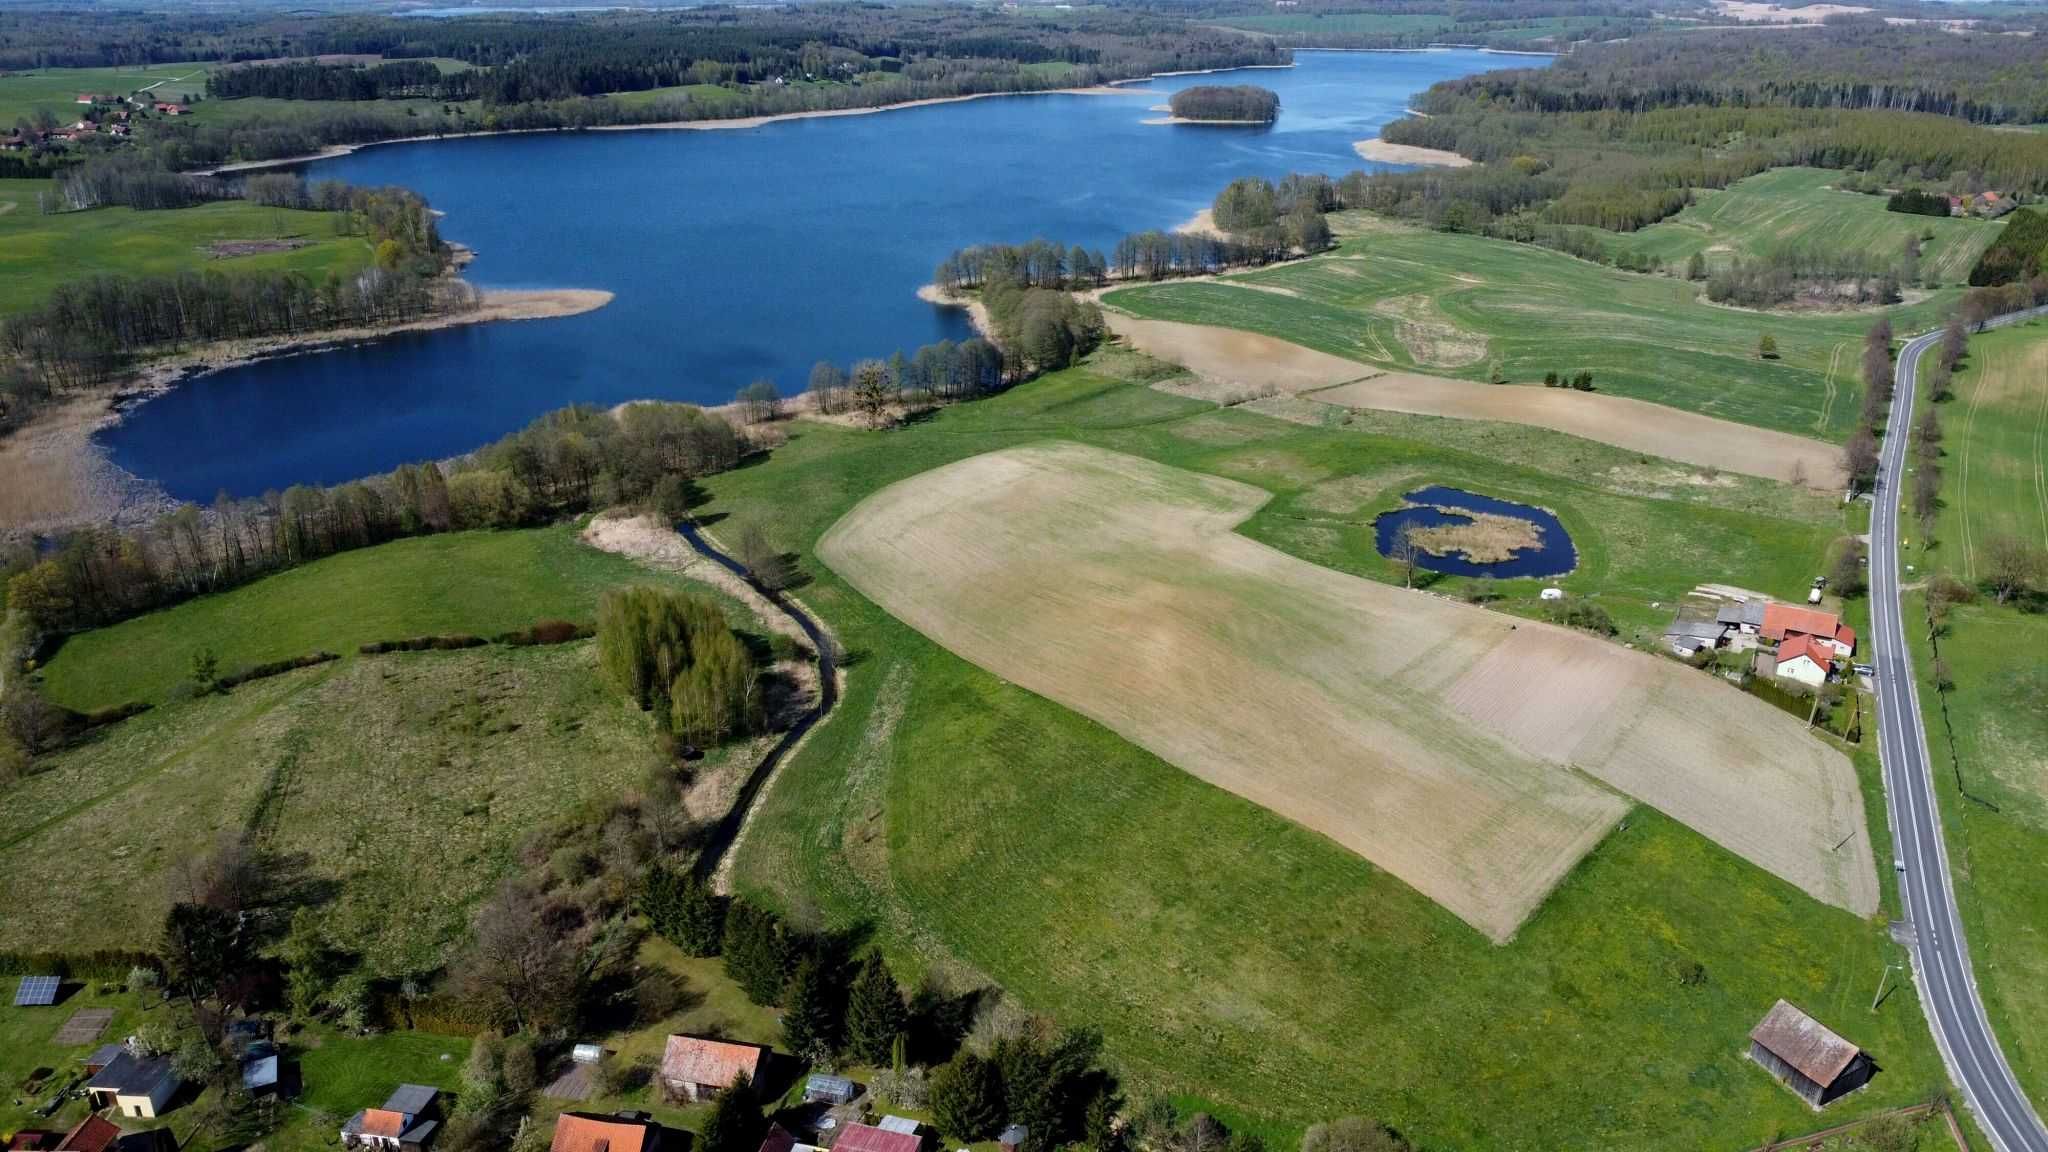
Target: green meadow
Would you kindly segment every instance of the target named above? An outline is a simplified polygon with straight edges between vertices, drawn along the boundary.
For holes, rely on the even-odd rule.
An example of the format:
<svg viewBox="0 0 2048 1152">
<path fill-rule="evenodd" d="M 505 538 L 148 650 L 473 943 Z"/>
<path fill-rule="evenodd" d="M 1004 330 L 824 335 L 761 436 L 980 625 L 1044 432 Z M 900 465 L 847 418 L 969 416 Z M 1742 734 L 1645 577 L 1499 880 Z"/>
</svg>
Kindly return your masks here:
<svg viewBox="0 0 2048 1152">
<path fill-rule="evenodd" d="M 1673 217 L 1627 236 L 1599 232 L 1613 252 L 1635 251 L 1666 267 L 1680 268 L 1697 251 L 1711 268 L 1789 248 L 1809 248 L 1835 255 L 1861 252 L 1890 263 L 1899 260 L 1908 238 L 1923 237 L 1920 276 L 1935 275 L 1943 285 L 1961 285 L 1980 254 L 2004 225 L 2000 222 L 1969 218 L 1930 217 L 1886 211 L 1886 197 L 1839 190 L 1832 186 L 1841 172 L 1809 168 L 1778 168 L 1753 176 L 1722 190 L 1696 190 L 1694 203 Z"/>
<path fill-rule="evenodd" d="M 145 211 L 122 207 L 44 214 L 38 197 L 52 193 L 52 182 L 37 180 L 0 180 L 0 314 L 35 307 L 60 283 L 96 275 L 150 275 L 192 270 L 291 270 L 322 277 L 329 272 L 352 273 L 370 264 L 371 248 L 362 236 L 336 236 L 333 215 L 320 212 L 264 207 L 240 201 L 217 202 L 178 209 Z M 226 241 L 275 241 L 299 242 L 289 250 L 217 257 L 213 245 Z"/>
<path fill-rule="evenodd" d="M 406 539 L 338 555 L 269 576 L 241 588 L 200 598 L 66 640 L 43 670 L 45 692 L 57 702 L 85 711 L 133 700 L 160 702 L 189 675 L 191 655 L 204 648 L 214 652 L 223 671 L 323 650 L 349 656 L 364 642 L 457 632 L 490 636 L 551 618 L 591 622 L 602 590 L 627 581 L 663 582 L 664 578 L 620 557 L 579 544 L 573 524 L 527 531 L 454 533 Z"/>
<path fill-rule="evenodd" d="M 1868 1013 L 1869 988 L 1898 953 L 1881 926 L 1820 905 L 1658 813 L 1640 807 L 1574 871 L 1510 944 L 1497 947 L 1404 885 L 1329 842 L 1181 772 L 1091 722 L 975 668 L 885 615 L 815 561 L 813 542 L 861 497 L 891 482 L 982 451 L 1047 438 L 1072 439 L 1251 482 L 1276 495 L 1241 531 L 1317 562 L 1389 580 L 1361 534 L 1373 510 L 1414 481 L 1456 483 L 1539 502 L 1561 513 L 1586 559 L 1566 585 L 1647 624 L 1649 602 L 1713 577 L 1794 592 L 1836 527 L 1833 510 L 1794 499 L 1790 520 L 1736 510 L 1748 493 L 1645 496 L 1594 447 L 1533 429 L 1487 427 L 1520 448 L 1483 455 L 1460 450 L 1429 421 L 1310 427 L 1167 395 L 1146 386 L 1158 369 L 1118 353 L 886 434 L 804 424 L 764 463 L 708 479 L 709 514 L 763 525 L 775 543 L 801 556 L 804 601 L 836 629 L 851 671 L 842 707 L 784 770 L 739 852 L 736 881 L 813 923 L 872 926 L 894 962 L 944 984 L 992 978 L 1037 1012 L 1102 1028 L 1133 1092 L 1164 1091 L 1287 1142 L 1315 1118 L 1367 1111 L 1425 1147 L 1738 1147 L 1820 1126 L 1805 1106 L 1741 1057 L 1744 1035 L 1778 996 L 1800 1003 L 1875 1052 L 1886 1074 L 1835 1119 L 1929 1097 L 1944 1081 L 1910 986 Z M 1535 586 L 1442 583 L 1434 591 L 1499 595 L 1495 607 L 1534 612 Z M 1873 833 L 1884 846 L 1882 810 L 1872 806 Z"/>
<path fill-rule="evenodd" d="M 1954 880 L 1982 993 L 2005 1054 L 2032 1097 L 2048 1097 L 2048 887 L 2042 883 L 2042 860 L 2048 860 L 2048 663 L 2048 617 L 2036 607 L 2000 606 L 1985 598 L 1953 609 L 1936 643 L 1954 686 L 1946 694 L 1938 691 L 1922 593 L 1908 599 L 1907 617 Z M 1953 399 L 1941 405 L 1943 482 L 1934 538 L 1916 541 L 1903 558 L 1923 573 L 1945 571 L 1974 584 L 1986 576 L 1983 549 L 2001 532 L 2048 547 L 2048 483 L 2042 475 L 2048 440 L 2048 324 L 2037 322 L 1973 335 L 1968 357 L 1955 375 Z"/>
<path fill-rule="evenodd" d="M 1377 366 L 1485 381 L 1496 358 L 1510 380 L 1528 383 L 1549 372 L 1593 371 L 1598 389 L 1744 423 L 1830 439 L 1845 438 L 1857 418 L 1861 386 L 1855 375 L 1858 344 L 1872 313 L 1767 313 L 1711 305 L 1696 284 L 1668 276 L 1627 273 L 1537 247 L 1472 236 L 1376 225 L 1348 234 L 1333 254 L 1209 282 L 1168 282 L 1110 292 L 1104 303 L 1140 316 L 1255 331 Z M 1946 289 L 1919 303 L 1889 310 L 1895 327 L 1906 332 L 1937 326 L 1958 295 Z M 1755 351 L 1762 333 L 1773 334 L 1781 358 L 1762 361 Z"/>
</svg>

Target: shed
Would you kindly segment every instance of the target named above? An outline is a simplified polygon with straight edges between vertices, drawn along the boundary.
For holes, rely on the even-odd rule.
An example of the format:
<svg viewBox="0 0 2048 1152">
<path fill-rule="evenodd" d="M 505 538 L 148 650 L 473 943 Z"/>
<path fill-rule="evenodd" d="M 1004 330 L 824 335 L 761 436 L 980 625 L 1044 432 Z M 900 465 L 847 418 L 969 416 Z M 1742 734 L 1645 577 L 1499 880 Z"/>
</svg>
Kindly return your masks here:
<svg viewBox="0 0 2048 1152">
<path fill-rule="evenodd" d="M 805 1082 L 803 1098 L 806 1103 L 824 1102 L 837 1105 L 851 1102 L 858 1095 L 857 1086 L 851 1079 L 834 1075 L 812 1074 Z"/>
<path fill-rule="evenodd" d="M 832 1146 L 832 1152 L 920 1152 L 922 1141 L 918 1135 L 890 1131 L 882 1128 L 861 1123 L 847 1123 L 839 1132 Z"/>
<path fill-rule="evenodd" d="M 68 1132 L 58 1146 L 60 1152 L 106 1152 L 120 1139 L 121 1129 L 110 1121 L 96 1114 L 91 1114 Z"/>
<path fill-rule="evenodd" d="M 279 1085 L 280 1059 L 275 1051 L 265 1053 L 252 1052 L 242 1065 L 242 1081 L 245 1089 L 253 1095 L 273 1091 Z"/>
<path fill-rule="evenodd" d="M 1020 1124 L 1012 1123 L 1005 1127 L 998 1137 L 998 1143 L 1004 1152 L 1019 1152 L 1028 1135 L 1028 1130 L 1026 1126 Z"/>
<path fill-rule="evenodd" d="M 128 1050 L 124 1043 L 107 1043 L 96 1049 L 83 1060 L 83 1067 L 88 1076 L 95 1075 L 112 1063 L 114 1059 Z"/>
<path fill-rule="evenodd" d="M 1777 1077 L 1816 1110 L 1867 1083 L 1876 1070 L 1865 1052 L 1781 998 L 1750 1034 L 1749 1057 Z"/>
<path fill-rule="evenodd" d="M 877 1126 L 885 1131 L 905 1135 L 918 1135 L 921 1129 L 920 1122 L 913 1119 L 892 1115 L 885 1115 Z"/>
<path fill-rule="evenodd" d="M 574 1063 L 588 1064 L 600 1062 L 604 1055 L 604 1050 L 601 1044 L 593 1043 L 577 1043 L 572 1050 L 571 1058 Z"/>
<path fill-rule="evenodd" d="M 94 1109 L 115 1107 L 124 1117 L 154 1119 L 165 1109 L 181 1084 L 168 1056 L 139 1057 L 131 1051 L 123 1050 L 86 1083 L 86 1093 Z"/>
<path fill-rule="evenodd" d="M 744 1074 L 750 1081 L 758 1081 L 768 1050 L 762 1046 L 687 1035 L 669 1035 L 659 1070 L 660 1087 L 668 1098 L 685 1101 L 699 1101 L 708 1099 L 729 1088 Z"/>
</svg>

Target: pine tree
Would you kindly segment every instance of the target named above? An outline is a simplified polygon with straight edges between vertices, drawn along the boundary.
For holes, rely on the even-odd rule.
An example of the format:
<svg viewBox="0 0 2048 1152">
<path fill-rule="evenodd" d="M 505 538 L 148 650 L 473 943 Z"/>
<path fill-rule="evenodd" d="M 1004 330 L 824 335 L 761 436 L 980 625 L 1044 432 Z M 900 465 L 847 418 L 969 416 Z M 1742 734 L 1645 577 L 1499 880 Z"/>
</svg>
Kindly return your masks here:
<svg viewBox="0 0 2048 1152">
<path fill-rule="evenodd" d="M 735 900 L 727 912 L 721 944 L 727 972 L 754 1003 L 769 1007 L 781 1002 L 790 959 L 787 939 L 777 917 L 773 913 L 749 904 L 743 900 Z"/>
<path fill-rule="evenodd" d="M 718 1099 L 715 1110 L 704 1128 L 702 1144 L 703 1152 L 756 1152 L 761 1137 L 763 1117 L 749 1077 L 743 1072 L 738 1074 L 733 1083 Z"/>
<path fill-rule="evenodd" d="M 1758 356 L 1762 359 L 1773 360 L 1778 358 L 1778 348 L 1774 338 L 1770 333 L 1765 333 L 1760 336 L 1757 349 Z"/>
<path fill-rule="evenodd" d="M 850 989 L 846 1021 L 846 1043 L 850 1051 L 862 1061 L 878 1064 L 889 1058 L 896 1036 L 904 1030 L 906 1013 L 899 988 L 878 952 L 870 951 L 864 959 Z"/>
<path fill-rule="evenodd" d="M 647 916 L 654 931 L 693 957 L 716 956 L 720 950 L 724 916 L 720 900 L 693 874 L 656 864 L 643 877 L 638 902 L 639 910 Z"/>
<path fill-rule="evenodd" d="M 1004 1097 L 1002 1081 L 994 1065 L 970 1053 L 963 1054 L 936 1070 L 931 1081 L 930 1096 L 935 1122 L 942 1131 L 960 1141 L 972 1142 L 993 1136 L 1004 1117 Z"/>
<path fill-rule="evenodd" d="M 798 962 L 787 992 L 782 1023 L 786 1047 L 803 1060 L 818 1064 L 828 1061 L 836 1049 L 839 1022 L 830 981 L 822 965 L 813 957 L 806 957 Z"/>
</svg>

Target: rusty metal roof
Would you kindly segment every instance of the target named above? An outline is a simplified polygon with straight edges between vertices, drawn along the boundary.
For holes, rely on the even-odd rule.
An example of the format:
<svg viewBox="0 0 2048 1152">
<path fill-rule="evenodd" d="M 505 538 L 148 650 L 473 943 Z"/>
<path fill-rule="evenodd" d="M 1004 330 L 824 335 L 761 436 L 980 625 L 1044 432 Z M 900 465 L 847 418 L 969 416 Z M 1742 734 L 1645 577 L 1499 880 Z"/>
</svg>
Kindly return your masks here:
<svg viewBox="0 0 2048 1152">
<path fill-rule="evenodd" d="M 1847 1068 L 1860 1052 L 1859 1048 L 1781 998 L 1750 1034 L 1752 1040 L 1819 1085 L 1827 1087 Z"/>
</svg>

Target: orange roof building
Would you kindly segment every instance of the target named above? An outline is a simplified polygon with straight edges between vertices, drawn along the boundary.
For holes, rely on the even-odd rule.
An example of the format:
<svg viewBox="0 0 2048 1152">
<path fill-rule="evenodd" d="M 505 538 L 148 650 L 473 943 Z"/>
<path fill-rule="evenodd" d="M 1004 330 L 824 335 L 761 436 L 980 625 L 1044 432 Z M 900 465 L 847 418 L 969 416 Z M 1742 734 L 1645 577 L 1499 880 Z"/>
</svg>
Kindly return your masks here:
<svg viewBox="0 0 2048 1152">
<path fill-rule="evenodd" d="M 121 1138 L 122 1131 L 116 1124 L 94 1113 L 88 1116 L 66 1134 L 58 1147 L 61 1152 L 105 1152 Z"/>
<path fill-rule="evenodd" d="M 549 1152 L 659 1152 L 661 1127 L 649 1121 L 623 1116 L 605 1116 L 570 1112 L 558 1117 Z"/>
<path fill-rule="evenodd" d="M 659 1073 L 663 1088 L 671 1098 L 686 1101 L 704 1100 L 731 1087 L 742 1074 L 752 1080 L 758 1080 L 769 1049 L 761 1046 L 694 1036 L 668 1035 Z"/>
<path fill-rule="evenodd" d="M 1760 633 L 1767 640 L 1782 641 L 1789 635 L 1801 634 L 1821 638 L 1834 644 L 1842 656 L 1853 656 L 1856 643 L 1856 634 L 1833 613 L 1774 601 L 1766 605 Z"/>
</svg>

